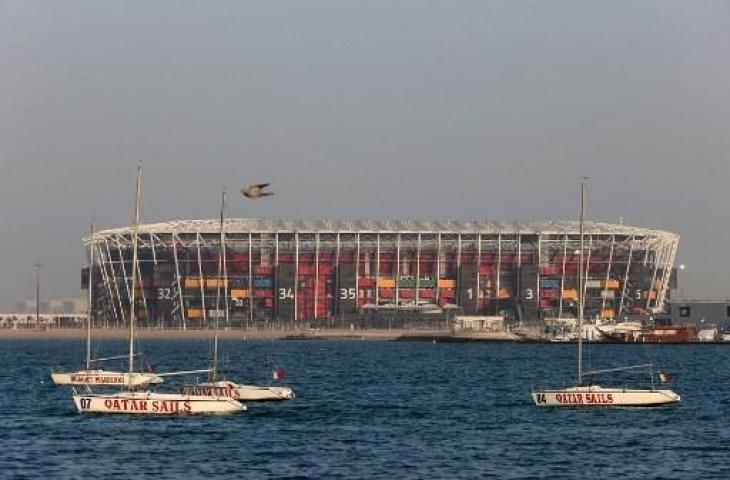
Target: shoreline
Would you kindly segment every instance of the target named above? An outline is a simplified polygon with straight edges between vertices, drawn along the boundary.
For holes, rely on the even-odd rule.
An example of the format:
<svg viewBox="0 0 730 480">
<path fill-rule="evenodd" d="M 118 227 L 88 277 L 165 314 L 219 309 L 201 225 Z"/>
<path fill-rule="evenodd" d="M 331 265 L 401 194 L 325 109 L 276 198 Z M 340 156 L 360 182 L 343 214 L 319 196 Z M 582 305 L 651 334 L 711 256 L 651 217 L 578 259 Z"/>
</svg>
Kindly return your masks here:
<svg viewBox="0 0 730 480">
<path fill-rule="evenodd" d="M 455 341 L 524 342 L 525 338 L 509 332 L 487 332 L 455 333 L 442 330 L 400 330 L 374 329 L 372 330 L 282 330 L 260 331 L 232 330 L 219 330 L 219 339 L 224 340 L 346 340 L 412 341 Z M 26 329 L 0 329 L 0 340 L 78 340 L 86 338 L 86 329 L 45 329 L 44 330 Z M 195 340 L 212 338 L 213 332 L 209 330 L 181 330 L 137 329 L 134 336 L 138 339 L 171 340 Z M 128 339 L 129 331 L 125 329 L 94 329 L 91 333 L 92 339 Z"/>
<path fill-rule="evenodd" d="M 219 330 L 219 340 L 285 341 L 298 340 L 350 341 L 354 340 L 363 341 L 422 342 L 435 343 L 511 343 L 532 344 L 575 345 L 576 341 L 555 342 L 535 336 L 531 336 L 509 332 L 462 332 L 456 333 L 444 330 L 379 329 L 363 330 L 315 330 L 273 330 L 267 331 Z M 85 329 L 61 329 L 44 330 L 26 329 L 0 329 L 0 340 L 46 340 L 50 341 L 81 340 L 87 338 Z M 212 330 L 186 330 L 140 329 L 135 332 L 136 339 L 149 340 L 200 340 L 211 339 L 213 335 Z M 602 344 L 610 345 L 730 345 L 730 341 L 655 343 L 594 341 L 584 343 L 596 345 Z M 129 331 L 125 329 L 93 329 L 92 338 L 96 340 L 128 340 Z"/>
</svg>

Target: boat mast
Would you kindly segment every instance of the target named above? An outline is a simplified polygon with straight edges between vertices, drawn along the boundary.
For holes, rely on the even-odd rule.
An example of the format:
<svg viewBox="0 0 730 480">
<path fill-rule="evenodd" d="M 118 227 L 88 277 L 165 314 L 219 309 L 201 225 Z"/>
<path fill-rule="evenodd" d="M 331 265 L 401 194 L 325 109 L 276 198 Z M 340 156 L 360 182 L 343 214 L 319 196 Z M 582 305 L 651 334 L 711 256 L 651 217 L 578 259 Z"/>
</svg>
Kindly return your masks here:
<svg viewBox="0 0 730 480">
<path fill-rule="evenodd" d="M 224 214 L 226 192 L 222 189 L 221 194 L 220 225 L 220 253 L 218 267 L 218 273 L 216 303 L 214 327 L 213 360 L 212 373 L 212 381 L 217 381 L 218 365 L 218 339 L 220 304 L 220 290 L 221 276 L 227 280 L 225 257 Z M 228 323 L 228 311 L 226 302 L 225 314 L 226 316 L 226 323 Z"/>
<path fill-rule="evenodd" d="M 133 250 L 132 269 L 132 277 L 130 297 L 130 331 L 129 354 L 129 385 L 132 386 L 132 379 L 134 364 L 134 339 L 135 307 L 136 271 L 138 252 L 138 229 L 141 191 L 142 171 L 142 167 L 140 164 L 138 168 L 134 217 L 132 231 L 132 246 Z"/>
<path fill-rule="evenodd" d="M 579 258 L 578 281 L 578 383 L 581 384 L 583 375 L 582 366 L 582 328 L 584 312 L 583 277 L 584 245 L 584 226 L 585 204 L 585 176 L 581 181 L 580 211 L 579 224 L 580 246 Z"/>
<path fill-rule="evenodd" d="M 92 293 L 93 283 L 94 253 L 94 246 L 93 242 L 94 230 L 94 221 L 92 220 L 90 231 L 90 262 L 88 280 L 88 295 L 87 318 L 87 327 L 86 350 L 86 370 L 90 370 L 91 360 L 91 340 L 92 304 L 93 297 Z"/>
</svg>

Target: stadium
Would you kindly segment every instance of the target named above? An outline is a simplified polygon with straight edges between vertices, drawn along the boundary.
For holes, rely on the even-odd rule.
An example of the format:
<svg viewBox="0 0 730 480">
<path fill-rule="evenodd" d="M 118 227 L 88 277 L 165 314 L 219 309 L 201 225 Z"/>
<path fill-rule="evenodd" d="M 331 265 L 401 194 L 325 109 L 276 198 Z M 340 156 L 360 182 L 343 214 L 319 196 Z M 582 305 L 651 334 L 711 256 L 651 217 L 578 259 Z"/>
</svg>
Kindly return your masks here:
<svg viewBox="0 0 730 480">
<path fill-rule="evenodd" d="M 228 219 L 221 233 L 219 220 L 185 220 L 139 225 L 136 307 L 138 323 L 151 328 L 208 329 L 217 315 L 223 328 L 241 329 L 338 328 L 403 320 L 408 328 L 441 326 L 455 315 L 499 316 L 510 322 L 525 323 L 576 317 L 577 311 L 580 236 L 578 222 L 398 221 L 291 221 L 252 219 Z M 661 311 L 667 300 L 679 238 L 670 232 L 588 221 L 584 228 L 584 293 L 586 318 L 607 319 L 630 314 L 648 314 Z M 119 228 L 97 232 L 83 242 L 93 253 L 93 323 L 99 327 L 123 327 L 129 311 L 132 268 L 132 228 Z M 89 267 L 82 269 L 82 286 L 88 287 Z"/>
</svg>

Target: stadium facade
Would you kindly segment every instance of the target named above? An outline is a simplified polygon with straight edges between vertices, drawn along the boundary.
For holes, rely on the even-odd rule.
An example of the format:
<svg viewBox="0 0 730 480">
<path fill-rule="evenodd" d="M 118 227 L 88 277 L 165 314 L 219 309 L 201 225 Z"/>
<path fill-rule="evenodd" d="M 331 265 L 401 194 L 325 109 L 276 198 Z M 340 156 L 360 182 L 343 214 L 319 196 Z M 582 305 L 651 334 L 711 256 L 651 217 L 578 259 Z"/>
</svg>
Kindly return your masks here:
<svg viewBox="0 0 730 480">
<path fill-rule="evenodd" d="M 216 220 L 187 220 L 141 225 L 138 234 L 139 247 L 137 309 L 139 323 L 152 327 L 179 328 L 205 328 L 227 309 L 229 328 L 286 328 L 309 325 L 344 326 L 356 321 L 409 312 L 423 318 L 448 318 L 449 314 L 494 315 L 522 322 L 575 317 L 577 309 L 579 235 L 578 222 L 396 221 L 282 221 L 230 218 L 224 225 L 225 255 L 221 255 L 220 223 Z M 607 319 L 622 315 L 662 311 L 667 299 L 679 237 L 673 233 L 620 225 L 589 222 L 584 227 L 585 316 Z M 99 326 L 123 326 L 128 316 L 132 269 L 132 236 L 130 227 L 97 232 L 83 243 L 94 250 L 94 322 Z M 84 285 L 88 285 L 88 267 L 82 273 Z"/>
</svg>

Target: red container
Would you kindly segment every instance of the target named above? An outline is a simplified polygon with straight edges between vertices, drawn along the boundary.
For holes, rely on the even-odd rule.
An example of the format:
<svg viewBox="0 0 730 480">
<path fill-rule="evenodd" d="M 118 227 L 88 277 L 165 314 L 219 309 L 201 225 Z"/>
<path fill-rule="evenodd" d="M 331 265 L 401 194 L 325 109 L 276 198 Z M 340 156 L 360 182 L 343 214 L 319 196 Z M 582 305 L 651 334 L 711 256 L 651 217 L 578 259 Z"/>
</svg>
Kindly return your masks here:
<svg viewBox="0 0 730 480">
<path fill-rule="evenodd" d="M 419 298 L 429 299 L 434 297 L 434 291 L 431 289 L 419 289 Z"/>
<path fill-rule="evenodd" d="M 556 289 L 541 289 L 540 294 L 540 298 L 546 298 L 550 299 L 555 298 L 559 298 L 560 296 L 560 290 Z"/>
<path fill-rule="evenodd" d="M 273 299 L 267 298 L 264 302 L 264 306 L 269 309 L 273 308 Z"/>
<path fill-rule="evenodd" d="M 501 263 L 504 264 L 510 264 L 515 262 L 516 260 L 516 254 L 510 253 L 504 253 L 502 254 L 501 255 Z"/>
<path fill-rule="evenodd" d="M 286 252 L 281 252 L 279 253 L 279 257 L 278 259 L 279 263 L 293 263 L 295 259 L 295 255 L 294 253 Z"/>
<path fill-rule="evenodd" d="M 489 275 L 494 271 L 492 266 L 488 265 L 480 265 L 479 270 L 479 274 L 482 275 Z"/>
<path fill-rule="evenodd" d="M 320 252 L 318 257 L 320 262 L 333 262 L 335 257 L 335 253 L 324 252 Z"/>
<path fill-rule="evenodd" d="M 257 275 L 263 276 L 267 276 L 271 275 L 273 270 L 272 267 L 268 266 L 259 265 L 254 268 L 254 274 Z"/>
<path fill-rule="evenodd" d="M 476 259 L 476 253 L 462 253 L 461 256 L 461 263 L 474 263 Z"/>
<path fill-rule="evenodd" d="M 273 298 L 273 294 L 272 290 L 268 289 L 254 289 L 254 297 L 259 298 Z"/>
<path fill-rule="evenodd" d="M 390 288 L 380 288 L 378 293 L 380 298 L 386 298 L 391 299 L 389 298 L 394 298 L 394 289 Z"/>
<path fill-rule="evenodd" d="M 314 266 L 310 264 L 302 264 L 300 263 L 298 267 L 298 271 L 299 275 L 313 275 L 315 272 Z"/>
<path fill-rule="evenodd" d="M 561 267 L 557 265 L 544 265 L 539 267 L 539 272 L 541 276 L 555 276 L 559 275 L 561 271 Z"/>
<path fill-rule="evenodd" d="M 362 277 L 358 279 L 358 285 L 361 287 L 371 287 L 375 286 L 375 280 L 374 278 L 366 277 Z"/>
<path fill-rule="evenodd" d="M 414 298 L 414 290 L 412 289 L 400 289 L 399 292 L 399 298 L 409 299 Z"/>
<path fill-rule="evenodd" d="M 455 293 L 454 289 L 441 289 L 439 293 L 440 298 L 445 298 L 452 299 L 455 297 Z"/>
</svg>

